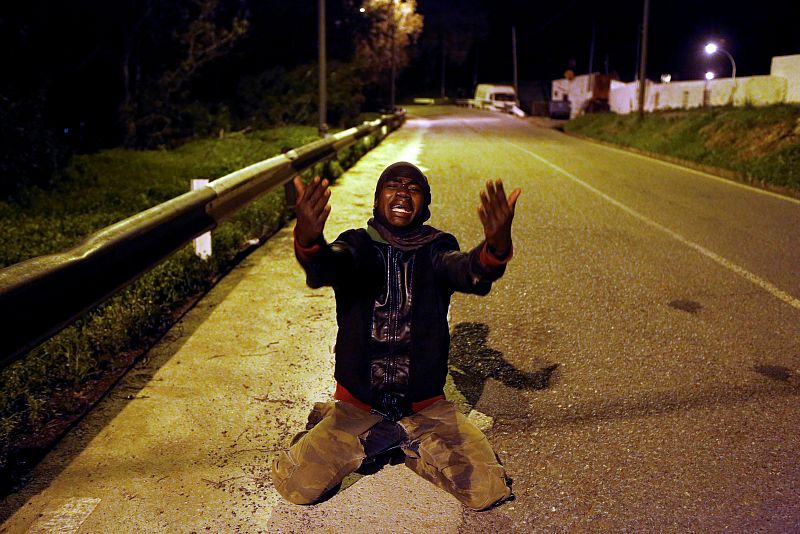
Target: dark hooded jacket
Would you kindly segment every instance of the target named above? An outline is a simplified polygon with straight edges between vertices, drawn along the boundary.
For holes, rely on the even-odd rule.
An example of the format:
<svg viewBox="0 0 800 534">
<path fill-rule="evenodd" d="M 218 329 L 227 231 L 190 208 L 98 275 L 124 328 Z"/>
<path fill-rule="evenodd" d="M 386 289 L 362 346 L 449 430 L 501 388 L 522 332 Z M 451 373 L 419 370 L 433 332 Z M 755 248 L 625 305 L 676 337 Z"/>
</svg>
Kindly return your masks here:
<svg viewBox="0 0 800 534">
<path fill-rule="evenodd" d="M 412 250 L 404 250 L 388 243 L 372 225 L 366 229 L 348 230 L 330 244 L 321 239 L 308 248 L 295 243 L 296 255 L 306 272 L 308 285 L 313 288 L 332 285 L 336 299 L 338 331 L 336 342 L 335 378 L 337 382 L 337 397 L 374 410 L 393 420 L 398 419 L 426 401 L 443 395 L 450 339 L 447 315 L 451 297 L 455 291 L 483 295 L 489 293 L 493 281 L 502 276 L 508 258 L 501 260 L 494 257 L 483 243 L 468 253 L 460 252 L 455 236 L 436 230 L 435 238 Z"/>
</svg>

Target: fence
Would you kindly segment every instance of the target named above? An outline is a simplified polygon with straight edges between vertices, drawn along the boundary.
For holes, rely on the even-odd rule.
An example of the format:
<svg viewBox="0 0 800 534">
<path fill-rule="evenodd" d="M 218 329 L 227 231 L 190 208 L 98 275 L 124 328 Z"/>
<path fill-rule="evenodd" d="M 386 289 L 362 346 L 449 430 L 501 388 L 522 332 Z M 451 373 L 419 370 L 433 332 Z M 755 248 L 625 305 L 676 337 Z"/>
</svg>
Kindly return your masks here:
<svg viewBox="0 0 800 534">
<path fill-rule="evenodd" d="M 786 102 L 786 79 L 775 76 L 751 76 L 753 77 L 723 78 L 708 81 L 702 80 L 682 81 L 667 83 L 659 83 L 647 82 L 645 110 L 650 111 L 673 109 L 687 109 L 708 106 L 723 106 L 766 105 Z M 638 82 L 625 83 L 613 82 L 609 103 L 611 110 L 618 113 L 629 113 L 638 110 Z"/>
<path fill-rule="evenodd" d="M 260 195 L 287 184 L 292 177 L 315 164 L 326 161 L 363 138 L 372 135 L 382 138 L 405 121 L 404 111 L 369 122 L 252 165 L 213 181 L 201 189 L 189 192 L 94 233 L 80 244 L 64 252 L 31 259 L 0 270 L 0 322 L 2 329 L 0 340 L 0 368 L 5 367 L 34 347 L 67 326 L 154 267 L 197 236 L 211 230 Z"/>
<path fill-rule="evenodd" d="M 711 80 L 692 80 L 663 83 L 646 82 L 645 111 L 694 108 L 706 106 L 725 106 L 764 105 L 800 102 L 800 54 L 773 57 L 770 75 L 729 78 L 719 78 Z M 588 101 L 598 96 L 593 93 L 591 80 L 598 74 L 587 74 L 568 79 L 559 79 L 552 82 L 552 101 L 561 100 L 566 97 L 571 102 L 571 118 L 583 112 Z M 612 80 L 608 96 L 609 110 L 622 114 L 638 111 L 638 81 L 628 83 Z"/>
</svg>

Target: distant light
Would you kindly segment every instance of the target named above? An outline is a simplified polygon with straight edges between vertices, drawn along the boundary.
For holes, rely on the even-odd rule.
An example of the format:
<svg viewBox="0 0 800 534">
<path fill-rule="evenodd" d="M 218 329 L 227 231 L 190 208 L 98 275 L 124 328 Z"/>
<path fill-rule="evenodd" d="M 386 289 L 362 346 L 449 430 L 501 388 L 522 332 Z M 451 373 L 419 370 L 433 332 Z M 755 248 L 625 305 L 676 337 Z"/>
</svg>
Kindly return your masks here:
<svg viewBox="0 0 800 534">
<path fill-rule="evenodd" d="M 714 43 L 709 43 L 707 44 L 706 44 L 704 49 L 706 54 L 710 55 L 716 53 L 718 49 L 718 46 Z"/>
<path fill-rule="evenodd" d="M 365 7 L 361 7 L 359 10 L 360 13 L 364 13 L 366 12 L 366 8 Z"/>
<path fill-rule="evenodd" d="M 705 73 L 705 76 L 706 80 L 712 80 L 715 78 L 715 74 L 713 72 L 709 71 Z"/>
<path fill-rule="evenodd" d="M 66 126 L 63 130 L 64 135 L 65 134 L 69 134 L 70 129 L 67 127 Z"/>
<path fill-rule="evenodd" d="M 666 84 L 671 82 L 671 74 L 662 74 L 661 77 L 661 82 Z"/>
</svg>

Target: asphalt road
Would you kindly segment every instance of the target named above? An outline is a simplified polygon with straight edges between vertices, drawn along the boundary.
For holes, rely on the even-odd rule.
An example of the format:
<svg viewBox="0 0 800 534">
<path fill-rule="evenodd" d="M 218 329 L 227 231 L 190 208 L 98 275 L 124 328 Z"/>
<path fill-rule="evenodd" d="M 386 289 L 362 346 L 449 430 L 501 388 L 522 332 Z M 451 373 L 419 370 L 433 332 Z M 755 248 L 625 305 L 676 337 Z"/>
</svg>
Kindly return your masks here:
<svg viewBox="0 0 800 534">
<path fill-rule="evenodd" d="M 679 167 L 569 137 L 516 118 L 457 108 L 411 108 L 412 119 L 346 174 L 334 187 L 328 237 L 369 217 L 375 179 L 384 165 L 402 159 L 418 162 L 428 173 L 433 191 L 431 224 L 456 234 L 464 249 L 478 243 L 482 233 L 476 210 L 483 181 L 501 176 L 509 188 L 522 187 L 514 225 L 515 257 L 489 297 L 456 296 L 452 308 L 451 394 L 482 425 L 514 480 L 515 500 L 485 513 L 472 513 L 400 465 L 348 482 L 349 487 L 321 505 L 301 508 L 283 503 L 270 487 L 268 462 L 301 425 L 311 403 L 330 395 L 334 307 L 330 292 L 308 290 L 291 255 L 291 229 L 285 229 L 220 283 L 38 468 L 30 485 L 0 503 L 0 532 L 190 532 L 194 531 L 253 532 L 793 532 L 800 526 L 800 202 Z"/>
</svg>

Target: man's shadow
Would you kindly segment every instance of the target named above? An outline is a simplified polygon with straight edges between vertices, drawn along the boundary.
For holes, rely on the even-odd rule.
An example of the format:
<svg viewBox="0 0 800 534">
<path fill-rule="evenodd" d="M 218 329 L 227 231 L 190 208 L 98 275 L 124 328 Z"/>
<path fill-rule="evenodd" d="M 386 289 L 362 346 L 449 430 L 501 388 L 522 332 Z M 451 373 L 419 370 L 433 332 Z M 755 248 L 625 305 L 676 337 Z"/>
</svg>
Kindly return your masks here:
<svg viewBox="0 0 800 534">
<path fill-rule="evenodd" d="M 549 364 L 536 371 L 528 373 L 519 370 L 505 360 L 503 353 L 488 346 L 487 341 L 489 333 L 489 325 L 473 322 L 465 322 L 455 325 L 451 337 L 451 344 L 449 358 L 450 373 L 457 389 L 464 395 L 469 405 L 474 407 L 480 398 L 487 380 L 491 378 L 517 390 L 542 390 L 548 387 L 555 371 L 560 364 Z"/>
</svg>

